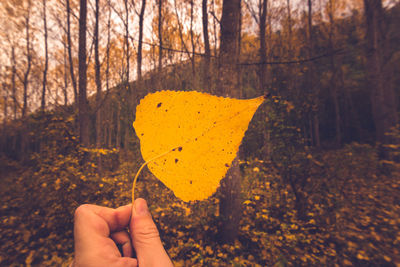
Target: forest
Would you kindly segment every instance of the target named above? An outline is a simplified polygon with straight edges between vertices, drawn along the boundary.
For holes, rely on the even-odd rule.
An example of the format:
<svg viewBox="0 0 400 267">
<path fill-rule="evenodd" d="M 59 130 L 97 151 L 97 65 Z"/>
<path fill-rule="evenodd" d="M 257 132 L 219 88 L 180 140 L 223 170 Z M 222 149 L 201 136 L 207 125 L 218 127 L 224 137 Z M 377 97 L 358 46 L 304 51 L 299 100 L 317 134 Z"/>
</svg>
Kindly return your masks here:
<svg viewBox="0 0 400 267">
<path fill-rule="evenodd" d="M 400 266 L 400 136 L 399 113 L 400 87 L 400 2 L 396 0 L 140 0 L 5 0 L 0 2 L 0 255 L 0 266 L 69 266 L 74 256 L 74 212 L 80 204 L 88 203 L 115 208 L 131 203 L 133 178 L 143 163 L 139 138 L 132 125 L 136 118 L 136 108 L 146 95 L 164 90 L 193 91 L 239 99 L 250 99 L 265 95 L 265 100 L 254 114 L 235 159 L 216 192 L 205 200 L 184 202 L 146 167 L 140 174 L 134 195 L 146 199 L 164 245 L 175 266 Z M 162 139 L 163 129 L 157 129 Z"/>
</svg>

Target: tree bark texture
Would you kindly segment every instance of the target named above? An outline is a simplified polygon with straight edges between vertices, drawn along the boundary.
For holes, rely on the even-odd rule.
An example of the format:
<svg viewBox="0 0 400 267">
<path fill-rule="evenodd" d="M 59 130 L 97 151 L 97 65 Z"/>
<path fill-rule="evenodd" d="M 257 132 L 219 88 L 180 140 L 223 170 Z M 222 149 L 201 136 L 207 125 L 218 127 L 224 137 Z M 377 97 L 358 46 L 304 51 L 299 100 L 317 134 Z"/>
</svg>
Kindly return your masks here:
<svg viewBox="0 0 400 267">
<path fill-rule="evenodd" d="M 195 52 L 196 48 L 194 40 L 193 22 L 194 20 L 194 1 L 192 0 L 190 0 L 190 32 L 191 46 L 192 54 L 191 58 L 192 70 L 192 78 L 194 81 L 196 77 L 195 58 Z"/>
<path fill-rule="evenodd" d="M 41 108 L 42 112 L 44 112 L 46 104 L 46 91 L 47 81 L 48 61 L 48 32 L 47 25 L 46 6 L 46 0 L 43 0 L 43 14 L 44 36 L 45 56 L 45 61 L 43 73 L 42 90 L 41 104 Z"/>
<path fill-rule="evenodd" d="M 102 141 L 101 135 L 102 131 L 101 126 L 101 111 L 102 93 L 101 74 L 100 70 L 99 47 L 99 4 L 100 0 L 96 0 L 95 5 L 95 18 L 94 41 L 95 63 L 95 71 L 96 93 L 96 147 L 99 148 L 101 147 L 101 139 Z"/>
<path fill-rule="evenodd" d="M 334 6 L 333 0 L 329 0 L 328 5 L 328 14 L 330 27 L 329 30 L 329 48 L 332 53 L 330 57 L 331 73 L 332 71 L 330 82 L 330 90 L 334 106 L 335 116 L 335 140 L 336 146 L 340 146 L 342 138 L 341 123 L 340 107 L 339 100 L 339 94 L 338 77 L 340 73 L 339 69 L 341 65 L 337 65 L 336 61 L 335 56 L 333 52 L 335 48 L 334 40 L 335 30 Z"/>
<path fill-rule="evenodd" d="M 208 23 L 207 0 L 202 0 L 202 17 L 203 33 L 203 37 L 205 50 L 204 54 L 203 81 L 203 90 L 208 91 L 206 92 L 211 92 L 210 84 L 210 56 L 211 58 L 210 45 L 208 27 Z"/>
<path fill-rule="evenodd" d="M 23 102 L 22 113 L 22 117 L 25 117 L 27 112 L 28 106 L 28 98 L 29 76 L 30 74 L 32 62 L 31 47 L 30 24 L 30 16 L 31 2 L 32 1 L 28 0 L 28 6 L 27 13 L 25 17 L 25 21 L 26 41 L 26 48 L 27 66 L 24 74 L 23 83 Z"/>
<path fill-rule="evenodd" d="M 141 11 L 140 9 L 139 20 L 139 36 L 138 45 L 137 64 L 137 70 L 138 80 L 140 84 L 142 80 L 142 56 L 143 36 L 143 30 L 144 16 L 145 12 L 146 0 L 142 0 Z"/>
<path fill-rule="evenodd" d="M 218 95 L 229 96 L 238 98 L 241 92 L 238 90 L 236 77 L 237 71 L 239 40 L 240 8 L 240 0 L 224 0 L 221 21 L 221 36 L 219 62 Z M 221 182 L 220 212 L 221 220 L 221 226 L 219 230 L 220 240 L 224 243 L 232 243 L 237 237 L 241 211 L 241 201 L 240 197 L 241 185 L 241 175 L 238 162 L 238 158 L 236 158 L 233 163 L 226 176 Z"/>
<path fill-rule="evenodd" d="M 366 32 L 367 44 L 366 48 L 367 64 L 367 83 L 370 88 L 372 112 L 376 130 L 376 141 L 382 145 L 396 142 L 394 139 L 389 136 L 385 135 L 388 131 L 398 123 L 396 95 L 392 85 L 386 81 L 388 77 L 385 77 L 385 63 L 383 59 L 385 51 L 384 47 L 385 41 L 383 27 L 383 16 L 382 0 L 364 0 L 364 4 L 366 24 Z M 388 158 L 388 154 L 385 148 L 382 146 L 381 152 L 381 158 Z"/>
<path fill-rule="evenodd" d="M 5 127 L 8 117 L 8 93 L 7 86 L 5 82 L 4 83 L 3 81 L 2 86 L 4 92 L 3 99 L 4 103 L 3 108 L 3 116 L 4 114 L 3 121 L 3 132 L 4 134 Z"/>
<path fill-rule="evenodd" d="M 267 6 L 267 0 L 262 0 L 261 3 L 260 12 L 259 31 L 260 47 L 259 51 L 260 61 L 261 62 L 263 63 L 267 61 L 266 49 L 266 28 Z M 266 64 L 260 64 L 259 71 L 259 80 L 260 92 L 262 92 L 266 93 L 266 84 L 265 80 L 266 76 Z"/>
<path fill-rule="evenodd" d="M 80 137 L 80 141 L 83 146 L 88 147 L 90 142 L 89 137 L 89 110 L 87 96 L 87 74 L 86 51 L 86 33 L 87 25 L 86 27 L 87 11 L 87 0 L 80 0 L 80 6 L 79 29 L 79 52 L 78 56 L 79 64 L 79 121 Z"/>
<path fill-rule="evenodd" d="M 314 62 L 310 60 L 309 65 L 308 73 L 307 78 L 307 83 L 309 88 L 312 95 L 312 111 L 311 109 L 312 117 L 312 127 L 309 132 L 313 132 L 313 137 L 312 141 L 314 146 L 319 148 L 320 146 L 319 118 L 318 114 L 319 112 L 319 108 L 318 89 L 314 82 L 315 76 L 315 69 Z M 313 55 L 314 45 L 314 36 L 312 23 L 313 11 L 312 12 L 313 5 L 312 0 L 308 0 L 308 18 L 307 16 L 308 22 L 308 55 L 310 59 Z"/>
<path fill-rule="evenodd" d="M 68 51 L 69 63 L 70 73 L 73 89 L 74 94 L 75 106 L 78 102 L 78 92 L 75 74 L 74 71 L 74 67 L 72 53 L 72 49 L 71 32 L 71 28 L 70 15 L 71 17 L 70 1 L 66 0 L 67 20 L 67 33 Z"/>
<path fill-rule="evenodd" d="M 64 41 L 63 43 L 64 47 L 63 54 L 64 64 L 64 86 L 63 90 L 64 100 L 64 106 L 67 106 L 68 104 L 68 78 L 67 61 L 67 45 Z"/>
<path fill-rule="evenodd" d="M 10 60 L 12 64 L 12 69 L 11 82 L 12 90 L 13 108 L 13 119 L 16 120 L 17 118 L 17 109 L 18 105 L 16 85 L 16 72 L 17 74 L 16 65 L 15 48 L 12 44 L 11 51 L 11 58 Z"/>
<path fill-rule="evenodd" d="M 130 55 L 129 36 L 129 11 L 128 0 L 124 0 L 125 14 L 125 23 L 124 21 L 125 27 L 125 46 L 126 66 L 126 78 L 125 76 L 126 82 L 126 88 L 130 94 L 130 88 L 129 84 L 130 76 Z"/>
<path fill-rule="evenodd" d="M 162 50 L 163 42 L 162 31 L 163 25 L 162 8 L 162 4 L 163 0 L 158 0 L 158 30 L 159 46 L 158 65 L 158 70 L 160 73 L 162 68 L 162 64 L 163 48 Z"/>
</svg>

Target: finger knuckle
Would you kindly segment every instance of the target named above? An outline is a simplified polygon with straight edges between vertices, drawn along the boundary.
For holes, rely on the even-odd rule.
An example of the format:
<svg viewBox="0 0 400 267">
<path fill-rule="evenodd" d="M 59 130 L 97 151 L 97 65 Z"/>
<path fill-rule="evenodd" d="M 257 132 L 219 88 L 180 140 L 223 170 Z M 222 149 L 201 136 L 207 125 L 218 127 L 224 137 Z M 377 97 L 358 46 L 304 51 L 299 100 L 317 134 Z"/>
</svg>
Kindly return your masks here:
<svg viewBox="0 0 400 267">
<path fill-rule="evenodd" d="M 137 230 L 136 234 L 138 238 L 139 239 L 144 240 L 148 240 L 152 239 L 159 238 L 159 232 L 157 228 L 154 224 L 150 225 L 146 225 Z"/>
</svg>

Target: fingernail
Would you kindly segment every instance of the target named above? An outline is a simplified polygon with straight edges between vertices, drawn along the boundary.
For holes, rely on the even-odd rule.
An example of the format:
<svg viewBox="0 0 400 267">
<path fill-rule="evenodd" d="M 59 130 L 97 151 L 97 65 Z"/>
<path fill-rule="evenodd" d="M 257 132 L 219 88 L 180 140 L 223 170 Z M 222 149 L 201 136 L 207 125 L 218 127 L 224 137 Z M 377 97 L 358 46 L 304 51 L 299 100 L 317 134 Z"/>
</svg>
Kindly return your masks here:
<svg viewBox="0 0 400 267">
<path fill-rule="evenodd" d="M 146 201 L 142 200 L 144 201 L 139 201 L 135 202 L 135 206 L 136 214 L 139 215 L 145 215 L 148 211 L 148 209 Z"/>
</svg>

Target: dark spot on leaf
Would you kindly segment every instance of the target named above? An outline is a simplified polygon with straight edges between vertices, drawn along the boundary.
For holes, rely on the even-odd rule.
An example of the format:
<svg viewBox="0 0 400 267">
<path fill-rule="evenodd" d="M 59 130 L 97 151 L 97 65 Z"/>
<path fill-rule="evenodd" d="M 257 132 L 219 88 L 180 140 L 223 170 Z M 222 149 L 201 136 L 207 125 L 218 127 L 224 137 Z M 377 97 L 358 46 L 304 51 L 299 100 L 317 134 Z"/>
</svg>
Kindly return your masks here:
<svg viewBox="0 0 400 267">
<path fill-rule="evenodd" d="M 141 133 L 141 136 L 144 136 L 144 133 Z"/>
<path fill-rule="evenodd" d="M 165 112 L 169 111 L 167 110 L 169 109 L 165 109 Z"/>
<path fill-rule="evenodd" d="M 197 141 L 197 138 L 195 138 L 195 141 Z"/>
<path fill-rule="evenodd" d="M 175 148 L 173 149 L 171 150 L 174 151 L 177 149 Z"/>
<path fill-rule="evenodd" d="M 225 163 L 225 166 L 228 167 L 229 167 L 229 164 Z"/>
<path fill-rule="evenodd" d="M 192 184 L 192 180 L 188 181 L 191 183 L 189 184 Z"/>
<path fill-rule="evenodd" d="M 179 161 L 176 157 L 175 162 L 176 163 Z"/>
<path fill-rule="evenodd" d="M 200 111 L 198 111 L 198 114 L 200 114 Z"/>
<path fill-rule="evenodd" d="M 182 152 L 182 147 L 181 146 L 179 147 L 178 148 L 179 153 L 181 150 Z"/>
<path fill-rule="evenodd" d="M 157 104 L 157 108 L 161 107 L 162 103 L 163 102 L 161 102 Z"/>
<path fill-rule="evenodd" d="M 216 122 L 216 121 L 214 121 L 213 123 L 215 126 Z"/>
<path fill-rule="evenodd" d="M 221 150 L 224 151 L 224 149 Z"/>
</svg>

